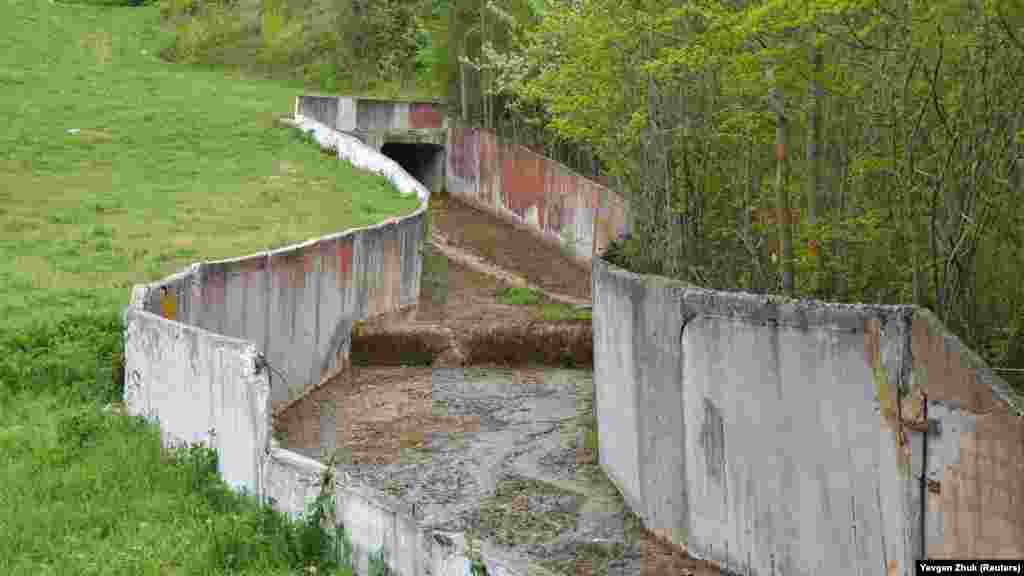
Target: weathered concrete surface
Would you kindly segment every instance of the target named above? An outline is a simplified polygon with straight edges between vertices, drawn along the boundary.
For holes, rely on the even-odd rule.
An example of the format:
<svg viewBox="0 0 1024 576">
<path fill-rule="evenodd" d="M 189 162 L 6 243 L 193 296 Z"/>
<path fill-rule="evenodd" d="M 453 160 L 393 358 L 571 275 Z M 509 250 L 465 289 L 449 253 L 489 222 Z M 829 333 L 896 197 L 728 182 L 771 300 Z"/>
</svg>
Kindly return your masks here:
<svg viewBox="0 0 1024 576">
<path fill-rule="evenodd" d="M 271 404 L 279 405 L 339 371 L 347 365 L 351 327 L 357 320 L 400 313 L 417 305 L 422 267 L 420 250 L 429 191 L 394 162 L 356 140 L 300 115 L 292 124 L 310 133 L 321 146 L 332 149 L 356 166 L 382 174 L 403 193 L 416 193 L 422 206 L 412 215 L 279 249 L 235 259 L 197 264 L 160 282 L 133 287 L 131 303 L 126 310 L 126 402 L 131 412 L 158 420 L 168 443 L 207 442 L 218 451 L 221 475 L 229 484 L 275 503 L 277 509 L 300 515 L 318 492 L 317 477 L 323 466 L 269 444 Z M 369 553 L 383 547 L 395 574 L 465 575 L 467 562 L 461 537 L 422 532 L 408 510 L 350 482 L 338 482 L 336 501 L 340 520 L 350 528 L 358 567 L 365 574 Z M 412 106 L 408 115 L 413 124 L 431 121 L 428 113 Z M 328 114 L 331 102 L 317 101 L 318 114 Z"/>
<path fill-rule="evenodd" d="M 142 309 L 214 332 L 256 343 L 271 367 L 272 405 L 280 406 L 343 369 L 348 362 L 352 322 L 416 306 L 422 263 L 419 247 L 424 233 L 425 212 L 429 191 L 393 161 L 369 149 L 354 138 L 339 133 L 309 119 L 299 118 L 294 125 L 309 132 L 320 144 L 360 167 L 383 175 L 403 193 L 416 194 L 423 205 L 412 215 L 278 249 L 235 259 L 195 264 L 185 271 L 160 282 L 139 288 L 138 304 Z"/>
<path fill-rule="evenodd" d="M 337 403 L 339 431 L 336 443 L 342 458 L 336 469 L 347 486 L 365 486 L 379 494 L 375 499 L 406 503 L 422 529 L 448 534 L 465 533 L 477 544 L 489 574 L 532 576 L 547 574 L 647 574 L 639 548 L 637 528 L 622 498 L 585 451 L 592 413 L 593 385 L 590 372 L 553 369 L 521 371 L 482 367 L 442 369 L 404 369 L 405 378 L 396 378 L 395 369 L 366 369 L 357 382 L 338 382 L 336 390 L 317 390 L 318 398 L 304 398 L 281 432 L 284 444 L 294 451 L 316 457 L 324 443 L 292 417 L 303 413 L 314 419 L 323 402 Z M 390 445 L 404 429 L 421 439 L 390 458 L 375 450 L 365 450 L 356 437 Z M 388 536 L 378 539 L 392 557 Z M 335 430 L 319 427 L 319 436 L 335 434 Z M 577 564 L 589 566 L 591 571 L 577 569 Z M 387 408 L 393 401 L 402 408 Z M 391 510 L 404 504 L 387 504 Z"/>
<path fill-rule="evenodd" d="M 926 531 L 928 556 L 938 558 L 1024 558 L 1024 480 L 1024 404 L 984 363 L 975 353 L 967 348 L 928 311 L 917 310 L 912 321 L 912 393 L 906 398 L 902 411 L 905 421 L 922 424 L 910 433 L 915 476 L 920 474 L 922 464 L 926 465 L 927 495 Z M 927 396 L 928 423 L 923 422 L 922 399 Z M 921 457 L 925 433 L 927 437 L 927 455 L 923 463 Z"/>
<path fill-rule="evenodd" d="M 144 311 L 128 308 L 125 313 L 125 403 L 129 413 L 158 421 L 166 444 L 204 443 L 217 451 L 219 475 L 231 486 L 259 495 L 262 459 L 270 433 L 269 408 L 270 386 L 265 368 L 261 367 L 255 347 L 250 343 L 222 336 L 178 322 L 173 322 Z"/>
<path fill-rule="evenodd" d="M 445 152 L 429 163 L 430 169 L 417 174 L 432 192 L 439 192 L 443 188 L 467 202 L 485 209 L 559 247 L 584 264 L 628 229 L 628 207 L 624 200 L 608 188 L 581 176 L 562 164 L 533 152 L 524 147 L 503 141 L 491 132 L 449 124 L 443 105 L 437 102 L 396 102 L 354 97 L 309 95 L 296 98 L 296 117 L 311 119 L 324 126 L 353 136 L 375 150 L 382 150 L 389 144 L 431 144 L 444 147 Z"/>
<path fill-rule="evenodd" d="M 374 148 L 369 147 L 357 138 L 339 131 L 331 126 L 311 117 L 297 116 L 291 123 L 303 131 L 311 134 L 322 148 L 336 150 L 340 159 L 347 160 L 355 166 L 385 176 L 403 194 L 415 193 L 423 203 L 429 196 L 429 190 L 391 159 L 381 154 Z"/>
<path fill-rule="evenodd" d="M 928 508 L 924 520 L 929 552 L 952 556 L 1019 557 L 1024 516 L 1019 482 L 1024 428 L 1006 387 L 961 347 L 928 314 L 910 307 L 857 306 L 794 301 L 702 290 L 656 277 L 633 275 L 595 258 L 593 272 L 596 400 L 601 464 L 648 527 L 695 555 L 745 574 L 911 574 L 922 545 L 922 501 Z M 922 441 L 912 429 L 913 397 L 927 392 L 931 419 L 943 432 L 928 447 L 928 474 L 944 484 L 941 500 L 921 486 Z M 983 432 L 972 412 L 991 410 Z"/>
<path fill-rule="evenodd" d="M 578 175 L 562 164 L 515 144 L 504 142 L 492 133 L 474 128 L 454 126 L 448 129 L 445 178 L 447 191 L 466 201 L 490 211 L 509 221 L 521 224 L 528 230 L 561 247 L 581 261 L 588 263 L 592 257 L 606 248 L 610 241 L 627 231 L 628 211 L 625 201 L 608 188 Z"/>
<path fill-rule="evenodd" d="M 386 100 L 361 97 L 325 95 L 302 95 L 296 98 L 295 117 L 305 116 L 340 132 L 375 132 L 421 130 L 443 130 L 447 128 L 444 105 L 438 101 L 408 101 Z"/>
<path fill-rule="evenodd" d="M 448 124 L 443 103 L 435 101 L 398 101 L 346 96 L 331 96 L 303 95 L 296 99 L 296 118 L 305 117 L 337 131 L 351 135 L 374 150 L 380 151 L 387 143 L 427 144 L 444 147 Z M 422 180 L 434 192 L 441 191 L 439 186 L 435 188 L 432 180 Z M 443 168 L 443 156 L 440 163 Z"/>
<path fill-rule="evenodd" d="M 358 574 L 368 574 L 369 555 L 384 550 L 386 561 L 393 574 L 404 576 L 431 574 L 439 576 L 468 576 L 467 546 L 461 534 L 430 531 L 423 528 L 414 517 L 411 507 L 372 489 L 360 485 L 351 478 L 340 478 L 334 484 L 335 518 L 344 528 L 353 546 L 352 555 L 353 566 Z M 266 497 L 280 511 L 294 518 L 302 518 L 321 491 L 326 468 L 322 463 L 287 450 L 272 448 L 269 452 L 264 467 L 263 483 Z"/>
</svg>

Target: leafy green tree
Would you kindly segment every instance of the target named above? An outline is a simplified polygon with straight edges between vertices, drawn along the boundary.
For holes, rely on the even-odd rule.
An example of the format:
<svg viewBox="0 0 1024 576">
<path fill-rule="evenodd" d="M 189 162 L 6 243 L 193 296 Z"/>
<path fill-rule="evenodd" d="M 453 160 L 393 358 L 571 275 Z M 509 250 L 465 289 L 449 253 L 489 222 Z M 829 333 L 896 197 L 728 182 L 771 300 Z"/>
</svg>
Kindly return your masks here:
<svg viewBox="0 0 1024 576">
<path fill-rule="evenodd" d="M 1024 2 L 1020 0 L 688 0 L 551 0 L 540 5 L 523 4 L 506 19 L 480 2 L 452 3 L 451 33 L 464 40 L 448 65 L 467 54 L 476 78 L 449 73 L 450 95 L 482 110 L 470 117 L 494 127 L 496 101 L 514 126 L 532 126 L 541 137 L 518 138 L 566 161 L 564 150 L 591 151 L 592 161 L 629 200 L 635 219 L 633 238 L 620 251 L 633 269 L 670 275 L 717 288 L 791 292 L 797 295 L 876 302 L 913 302 L 929 307 L 996 364 L 1024 365 L 1021 325 L 1024 317 L 1024 210 L 1019 202 L 1024 189 Z"/>
</svg>

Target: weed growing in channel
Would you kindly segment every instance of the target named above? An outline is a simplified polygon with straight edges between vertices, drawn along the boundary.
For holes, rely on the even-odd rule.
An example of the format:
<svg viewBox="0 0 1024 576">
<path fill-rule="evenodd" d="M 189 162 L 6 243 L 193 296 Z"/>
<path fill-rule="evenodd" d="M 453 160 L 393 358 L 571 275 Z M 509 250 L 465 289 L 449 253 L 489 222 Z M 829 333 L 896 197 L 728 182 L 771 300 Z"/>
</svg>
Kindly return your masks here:
<svg viewBox="0 0 1024 576">
<path fill-rule="evenodd" d="M 530 306 L 539 306 L 539 315 L 542 320 L 549 322 L 576 321 L 587 321 L 593 319 L 589 308 L 579 308 L 566 304 L 549 301 L 542 292 L 533 289 L 517 286 L 506 286 L 497 291 L 495 297 L 499 303 L 507 305 Z"/>
<path fill-rule="evenodd" d="M 496 298 L 499 303 L 509 305 L 531 306 L 541 304 L 544 300 L 544 295 L 538 291 L 523 287 L 515 286 L 510 286 L 501 288 L 496 294 Z"/>
</svg>

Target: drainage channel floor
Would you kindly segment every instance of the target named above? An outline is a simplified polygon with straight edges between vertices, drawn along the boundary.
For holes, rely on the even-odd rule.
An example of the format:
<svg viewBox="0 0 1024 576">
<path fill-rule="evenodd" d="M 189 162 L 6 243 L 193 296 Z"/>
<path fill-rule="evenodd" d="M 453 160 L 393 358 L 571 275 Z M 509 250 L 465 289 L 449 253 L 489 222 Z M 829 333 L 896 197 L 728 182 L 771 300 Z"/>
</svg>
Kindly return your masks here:
<svg viewBox="0 0 1024 576">
<path fill-rule="evenodd" d="M 517 274 L 546 291 L 589 300 L 591 287 L 590 271 L 574 263 L 557 248 L 543 242 L 535 237 L 496 217 L 445 194 L 432 195 L 430 202 L 431 227 L 446 238 L 454 245 L 480 256 Z"/>
<path fill-rule="evenodd" d="M 278 416 L 275 428 L 283 446 L 316 459 L 335 451 L 341 475 L 416 505 L 423 524 L 447 531 L 461 531 L 500 550 L 503 556 L 517 559 L 532 574 L 541 569 L 568 576 L 609 575 L 709 575 L 718 572 L 657 541 L 643 529 L 596 463 L 592 372 L 549 368 L 462 367 L 458 368 L 400 367 L 358 367 L 303 398 Z"/>
<path fill-rule="evenodd" d="M 306 394 L 275 416 L 274 431 L 282 446 L 320 460 L 331 452 L 336 456 L 340 475 L 415 505 L 420 523 L 445 531 L 461 531 L 521 565 L 521 574 L 678 576 L 719 574 L 713 569 L 664 544 L 643 529 L 595 461 L 597 437 L 593 415 L 592 371 L 549 368 L 506 368 L 449 364 L 434 356 L 433 366 L 381 366 L 408 360 L 408 351 L 391 345 L 394 354 L 368 353 L 372 366 L 357 366 Z M 404 328 L 418 325 L 446 330 L 458 339 L 493 328 L 523 327 L 534 339 L 541 333 L 544 347 L 554 346 L 551 334 L 589 329 L 590 320 L 577 316 L 577 309 L 544 301 L 528 306 L 498 303 L 497 295 L 505 283 L 449 259 L 434 247 L 425 253 L 424 275 L 416 318 Z M 549 292 L 589 300 L 590 272 L 572 264 L 563 254 L 527 233 L 442 194 L 431 199 L 432 229 L 450 240 L 445 249 L 472 253 Z M 527 354 L 528 343 L 501 341 L 509 358 Z M 470 361 L 479 354 L 468 348 L 463 360 Z M 574 350 L 581 357 L 590 350 Z"/>
</svg>

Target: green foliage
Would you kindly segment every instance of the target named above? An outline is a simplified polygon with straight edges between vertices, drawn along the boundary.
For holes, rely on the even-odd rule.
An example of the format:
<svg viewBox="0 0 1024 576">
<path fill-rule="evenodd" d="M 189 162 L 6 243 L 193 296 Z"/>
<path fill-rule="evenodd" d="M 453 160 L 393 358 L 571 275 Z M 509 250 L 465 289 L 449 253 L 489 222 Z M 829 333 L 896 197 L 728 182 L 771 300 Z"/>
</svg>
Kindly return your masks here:
<svg viewBox="0 0 1024 576">
<path fill-rule="evenodd" d="M 173 46 L 165 52 L 169 59 L 225 66 L 247 72 L 289 79 L 320 90 L 383 93 L 393 91 L 430 94 L 430 80 L 438 52 L 432 34 L 445 3 L 434 3 L 423 0 L 387 0 L 382 2 L 318 0 L 216 0 L 209 2 L 194 0 L 161 0 L 165 24 L 174 30 Z"/>
<path fill-rule="evenodd" d="M 588 321 L 592 320 L 592 313 L 591 309 L 587 308 L 582 309 L 564 304 L 556 303 L 543 304 L 540 311 L 540 315 L 543 320 L 549 322 L 582 321 Z"/>
<path fill-rule="evenodd" d="M 60 0 L 59 4 L 75 5 L 75 4 L 99 6 L 100 7 L 139 7 L 154 4 L 160 0 Z"/>
<path fill-rule="evenodd" d="M 444 255 L 426 247 L 423 250 L 423 267 L 421 275 L 422 296 L 427 298 L 436 305 L 443 306 L 447 301 L 449 280 L 448 275 L 448 260 Z"/>
<path fill-rule="evenodd" d="M 123 355 L 121 311 L 134 284 L 170 274 L 195 261 L 238 256 L 407 213 L 419 205 L 415 198 L 402 196 L 380 176 L 364 173 L 321 153 L 302 132 L 284 128 L 276 121 L 291 110 L 296 86 L 168 63 L 156 57 L 163 39 L 158 8 L 119 9 L 59 5 L 46 1 L 8 0 L 0 28 L 0 180 L 0 453 L 0 573 L 13 576 L 178 574 L 295 575 L 321 559 L 312 531 L 227 488 L 217 477 L 215 454 L 200 447 L 163 450 L 157 428 L 121 414 Z M 334 528 L 335 544 L 344 532 Z"/>
<path fill-rule="evenodd" d="M 544 299 L 544 295 L 538 291 L 523 287 L 517 286 L 507 286 L 500 289 L 496 294 L 496 298 L 499 303 L 510 305 L 518 305 L 522 306 L 535 305 L 542 303 Z"/>
<path fill-rule="evenodd" d="M 383 548 L 369 554 L 368 573 L 369 576 L 391 576 L 392 573 L 386 561 L 385 552 Z"/>
<path fill-rule="evenodd" d="M 470 576 L 489 576 L 486 566 L 480 559 L 472 559 L 470 566 Z"/>
<path fill-rule="evenodd" d="M 608 258 L 635 271 L 667 275 L 710 287 L 771 292 L 781 289 L 778 198 L 788 196 L 795 215 L 792 257 L 796 296 L 888 303 L 912 302 L 933 308 L 945 322 L 996 365 L 1024 365 L 1019 332 L 1011 319 L 1024 316 L 1024 236 L 1024 210 L 1013 198 L 1024 188 L 1023 142 L 1024 5 L 1019 2 L 962 3 L 955 0 L 921 3 L 833 0 L 682 3 L 670 0 L 626 4 L 607 0 L 548 2 L 525 18 L 469 1 L 452 3 L 448 36 L 469 39 L 452 51 L 447 66 L 468 54 L 471 71 L 464 80 L 450 72 L 448 98 L 455 103 L 466 93 L 471 120 L 501 130 L 587 174 L 586 164 L 598 164 L 630 202 L 634 218 L 633 238 L 612 247 Z M 784 119 L 784 161 L 775 160 L 776 125 Z M 587 150 L 598 158 L 581 162 Z"/>
<path fill-rule="evenodd" d="M 25 392 L 71 395 L 81 401 L 116 402 L 122 396 L 123 374 L 123 349 L 121 323 L 116 314 L 74 314 L 55 320 L 37 320 L 12 329 L 0 331 L 0 394 L 17 394 Z"/>
<path fill-rule="evenodd" d="M 583 321 L 591 320 L 592 316 L 590 309 L 580 309 L 570 305 L 551 301 L 541 292 L 533 289 L 517 286 L 504 286 L 497 291 L 495 295 L 497 302 L 507 305 L 539 307 L 538 314 L 540 319 L 547 322 Z"/>
<path fill-rule="evenodd" d="M 143 420 L 51 395 L 32 392 L 3 396 L 0 406 L 0 467 L 11 472 L 0 488 L 0 558 L 6 575 L 36 574 L 48 568 L 56 573 L 127 575 L 172 570 L 190 573 L 270 574 L 282 576 L 317 567 L 320 574 L 352 574 L 349 569 L 316 548 L 300 545 L 311 540 L 309 523 L 296 523 L 245 495 L 232 491 L 218 478 L 216 452 L 200 444 L 162 449 L 159 430 Z"/>
</svg>

